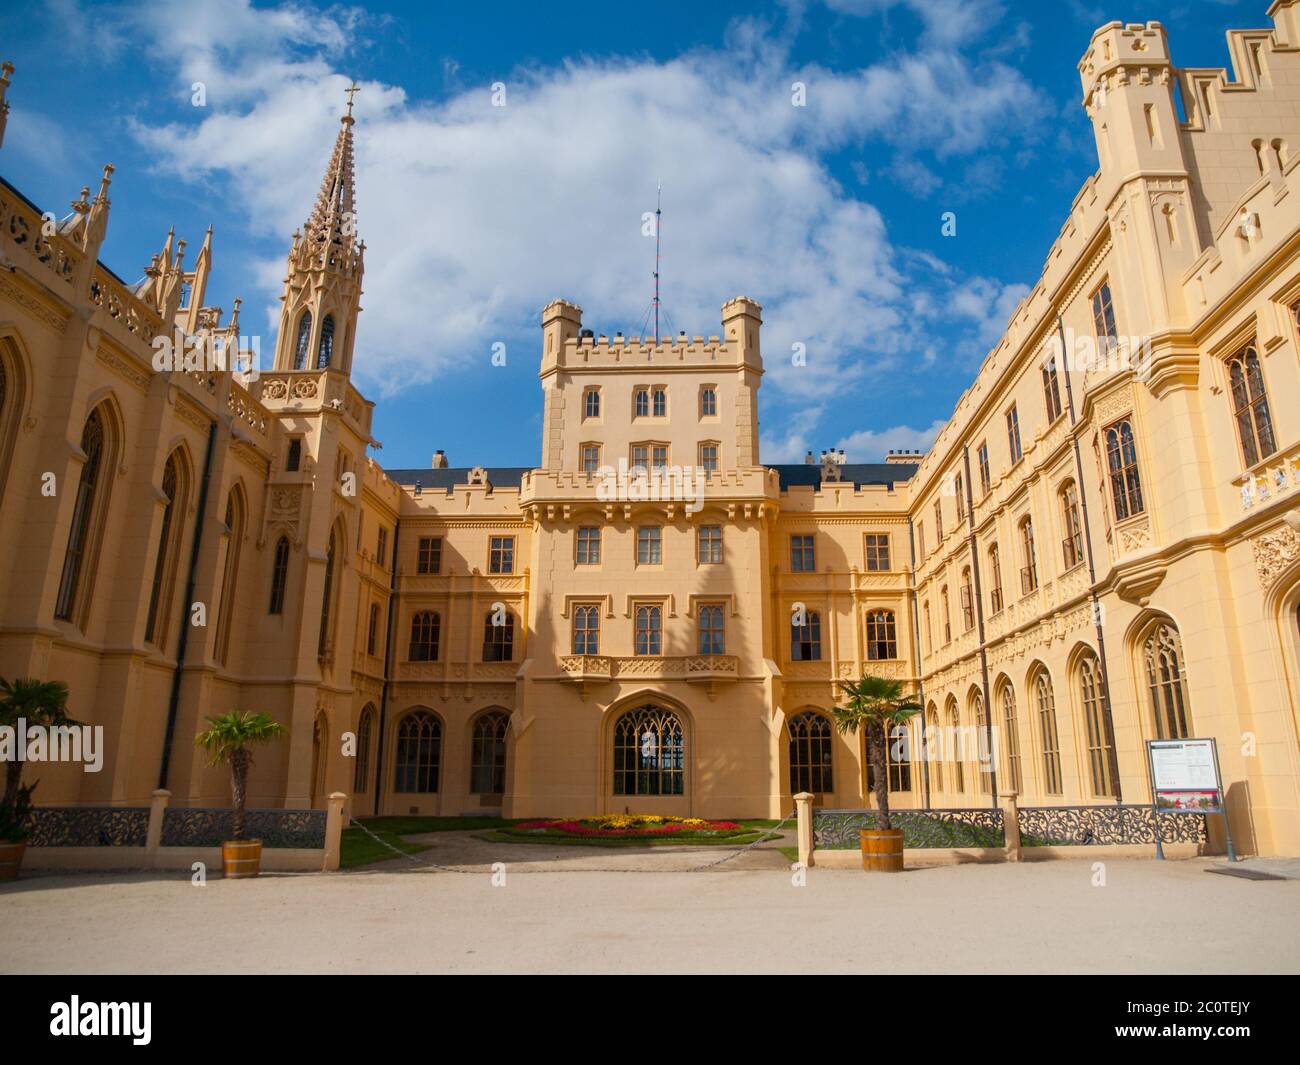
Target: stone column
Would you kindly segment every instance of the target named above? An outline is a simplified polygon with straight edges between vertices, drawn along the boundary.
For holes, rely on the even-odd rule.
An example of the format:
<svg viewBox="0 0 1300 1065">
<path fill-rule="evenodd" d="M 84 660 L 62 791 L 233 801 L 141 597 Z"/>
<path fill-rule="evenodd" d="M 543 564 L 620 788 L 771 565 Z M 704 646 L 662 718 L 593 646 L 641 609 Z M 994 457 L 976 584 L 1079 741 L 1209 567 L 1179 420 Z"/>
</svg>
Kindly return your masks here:
<svg viewBox="0 0 1300 1065">
<path fill-rule="evenodd" d="M 799 857 L 799 862 L 806 867 L 812 867 L 814 863 L 813 852 L 812 802 L 814 797 L 811 793 L 801 792 L 793 797 L 796 805 L 797 817 L 797 841 Z"/>
<path fill-rule="evenodd" d="M 999 790 L 999 796 L 1004 822 L 1004 859 L 1011 862 L 1018 862 L 1022 859 L 1020 853 L 1021 843 L 1017 799 L 1019 793 L 1014 790 Z"/>
<path fill-rule="evenodd" d="M 322 871 L 336 871 L 340 866 L 341 834 L 344 822 L 343 805 L 348 797 L 342 792 L 332 792 L 328 798 L 324 856 Z"/>
<path fill-rule="evenodd" d="M 152 792 L 146 843 L 146 851 L 150 866 L 156 864 L 157 855 L 160 847 L 164 816 L 172 794 L 169 790 L 159 789 Z"/>
</svg>

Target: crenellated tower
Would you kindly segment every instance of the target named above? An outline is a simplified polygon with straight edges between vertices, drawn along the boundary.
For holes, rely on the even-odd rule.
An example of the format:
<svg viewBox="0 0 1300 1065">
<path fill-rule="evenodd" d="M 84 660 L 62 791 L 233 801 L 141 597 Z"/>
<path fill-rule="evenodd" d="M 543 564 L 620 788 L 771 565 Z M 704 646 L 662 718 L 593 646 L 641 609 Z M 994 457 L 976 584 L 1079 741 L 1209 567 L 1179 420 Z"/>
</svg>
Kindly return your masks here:
<svg viewBox="0 0 1300 1065">
<path fill-rule="evenodd" d="M 365 245 L 357 239 L 354 185 L 354 163 L 352 102 L 350 98 L 326 173 L 310 217 L 301 230 L 295 232 L 288 257 L 274 367 L 278 371 L 334 369 L 350 374 L 360 302 Z"/>
</svg>

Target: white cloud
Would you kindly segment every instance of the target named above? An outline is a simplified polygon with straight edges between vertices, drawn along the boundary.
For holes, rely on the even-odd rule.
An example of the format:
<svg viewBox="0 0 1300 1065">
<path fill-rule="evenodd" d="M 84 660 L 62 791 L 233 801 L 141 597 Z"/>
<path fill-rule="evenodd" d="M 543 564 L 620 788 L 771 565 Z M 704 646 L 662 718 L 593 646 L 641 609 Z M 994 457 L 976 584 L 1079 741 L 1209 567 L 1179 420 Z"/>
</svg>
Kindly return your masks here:
<svg viewBox="0 0 1300 1065">
<path fill-rule="evenodd" d="M 368 254 L 356 370 L 362 384 L 388 394 L 455 369 L 485 364 L 494 339 L 536 350 L 538 309 L 557 295 L 577 300 L 596 331 L 637 333 L 651 293 L 652 245 L 640 234 L 641 214 L 653 209 L 656 180 L 664 182 L 664 296 L 674 329 L 717 334 L 720 304 L 742 292 L 764 303 L 767 382 L 777 399 L 809 412 L 854 383 L 870 379 L 909 352 L 932 361 L 936 344 L 917 340 L 917 286 L 936 293 L 920 310 L 938 320 L 952 291 L 957 318 L 984 332 L 990 312 L 976 313 L 981 281 L 998 314 L 1007 290 L 978 278 L 959 284 L 892 243 L 878 210 L 847 193 L 831 176 L 821 154 L 870 140 L 926 147 L 936 157 L 977 156 L 992 144 L 1033 135 L 1037 115 L 1022 102 L 1035 97 L 1018 72 L 998 64 L 975 64 L 951 49 L 898 54 L 856 72 L 785 68 L 784 42 L 754 22 L 732 26 L 725 51 L 696 50 L 669 61 L 613 59 L 518 70 L 507 76 L 508 106 L 492 107 L 488 85 L 469 87 L 437 103 L 410 100 L 400 86 L 365 81 L 356 100 L 358 215 Z M 190 80 L 208 83 L 208 108 L 166 125 L 132 122 L 133 134 L 153 152 L 160 171 L 212 186 L 240 203 L 253 231 L 288 238 L 310 210 L 337 128 L 350 40 L 372 28 L 356 11 L 308 12 L 294 5 L 265 9 L 239 2 L 212 16 L 200 5 L 166 5 L 137 24 L 155 64 L 170 64 L 187 101 Z M 283 257 L 254 266 L 264 308 L 275 319 Z M 771 445 L 783 454 L 803 447 L 816 422 Z M 808 83 L 808 107 L 791 107 L 789 85 L 798 78 Z M 808 366 L 791 365 L 790 345 L 806 344 Z"/>
<path fill-rule="evenodd" d="M 908 450 L 927 451 L 944 424 L 944 420 L 936 420 L 928 428 L 918 429 L 902 425 L 881 430 L 862 430 L 841 438 L 835 446 L 844 451 L 848 462 L 880 462 L 892 450 Z"/>
</svg>

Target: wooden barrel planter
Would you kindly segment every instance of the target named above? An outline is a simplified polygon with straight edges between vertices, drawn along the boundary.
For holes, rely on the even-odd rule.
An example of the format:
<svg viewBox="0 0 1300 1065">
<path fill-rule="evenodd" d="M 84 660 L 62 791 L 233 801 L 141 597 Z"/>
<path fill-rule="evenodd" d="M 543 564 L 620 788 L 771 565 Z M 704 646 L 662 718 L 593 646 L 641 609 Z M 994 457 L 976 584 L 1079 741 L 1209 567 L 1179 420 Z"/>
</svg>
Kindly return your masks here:
<svg viewBox="0 0 1300 1065">
<path fill-rule="evenodd" d="M 261 840 L 247 840 L 243 841 L 227 841 L 222 844 L 223 877 L 230 879 L 255 877 L 259 875 L 262 844 Z"/>
<path fill-rule="evenodd" d="M 0 842 L 0 881 L 17 880 L 26 847 L 26 841 L 17 842 Z"/>
<path fill-rule="evenodd" d="M 864 871 L 895 872 L 904 870 L 904 842 L 902 829 L 891 829 L 865 828 L 860 830 L 860 844 Z"/>
</svg>

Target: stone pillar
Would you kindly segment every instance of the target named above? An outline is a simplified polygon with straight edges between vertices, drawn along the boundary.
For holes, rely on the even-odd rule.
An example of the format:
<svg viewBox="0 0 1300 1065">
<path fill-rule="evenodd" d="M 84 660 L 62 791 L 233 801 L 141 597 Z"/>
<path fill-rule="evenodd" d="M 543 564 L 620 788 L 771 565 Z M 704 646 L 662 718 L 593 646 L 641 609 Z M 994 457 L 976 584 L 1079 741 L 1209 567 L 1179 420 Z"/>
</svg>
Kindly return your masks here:
<svg viewBox="0 0 1300 1065">
<path fill-rule="evenodd" d="M 1004 822 L 1004 859 L 1011 862 L 1018 862 L 1022 859 L 1020 853 L 1021 841 L 1017 801 L 1018 792 L 1014 790 L 999 790 L 999 796 Z"/>
<path fill-rule="evenodd" d="M 334 792 L 329 795 L 328 800 L 324 857 L 322 871 L 336 871 L 340 866 L 341 836 L 343 825 L 343 805 L 347 797 L 343 792 Z"/>
<path fill-rule="evenodd" d="M 797 841 L 799 857 L 799 862 L 806 867 L 812 867 L 814 863 L 813 852 L 812 802 L 814 797 L 811 793 L 801 792 L 793 797 L 796 805 L 797 819 Z"/>
<path fill-rule="evenodd" d="M 150 865 L 155 865 L 161 843 L 164 815 L 172 794 L 169 790 L 159 789 L 152 792 L 146 842 L 146 852 Z"/>
</svg>

